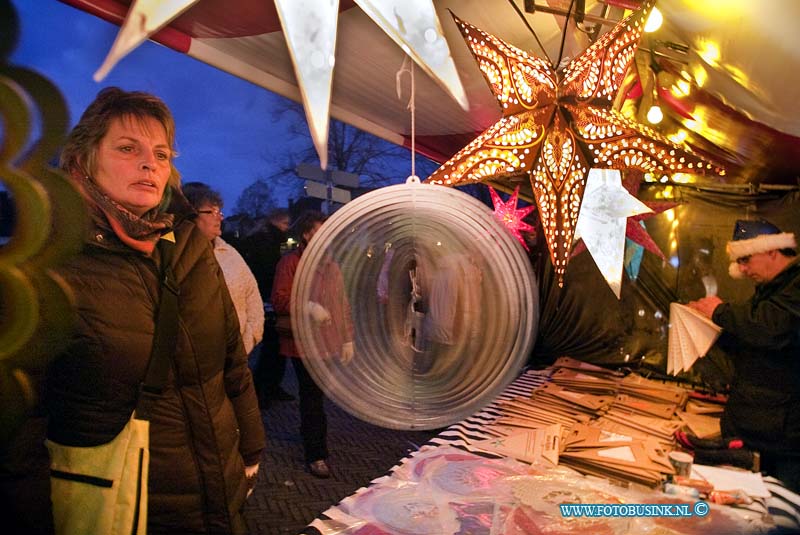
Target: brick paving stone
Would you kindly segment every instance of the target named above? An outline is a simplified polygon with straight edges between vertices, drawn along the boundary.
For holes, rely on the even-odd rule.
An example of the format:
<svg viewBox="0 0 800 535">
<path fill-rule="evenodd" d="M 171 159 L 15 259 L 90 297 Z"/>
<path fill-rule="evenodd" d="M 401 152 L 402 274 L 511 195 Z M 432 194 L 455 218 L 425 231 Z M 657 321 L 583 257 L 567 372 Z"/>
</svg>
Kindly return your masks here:
<svg viewBox="0 0 800 535">
<path fill-rule="evenodd" d="M 289 402 L 273 402 L 262 412 L 268 443 L 261 462 L 257 485 L 245 508 L 245 515 L 251 535 L 294 535 L 299 533 L 322 512 L 374 479 L 383 475 L 401 459 L 436 435 L 437 431 L 401 431 L 385 429 L 359 420 L 326 400 L 326 413 L 328 417 L 328 445 L 332 477 L 326 480 L 315 478 L 305 470 L 299 427 L 299 409 L 297 401 Z M 288 366 L 283 385 L 290 393 L 298 394 L 292 366 Z"/>
</svg>

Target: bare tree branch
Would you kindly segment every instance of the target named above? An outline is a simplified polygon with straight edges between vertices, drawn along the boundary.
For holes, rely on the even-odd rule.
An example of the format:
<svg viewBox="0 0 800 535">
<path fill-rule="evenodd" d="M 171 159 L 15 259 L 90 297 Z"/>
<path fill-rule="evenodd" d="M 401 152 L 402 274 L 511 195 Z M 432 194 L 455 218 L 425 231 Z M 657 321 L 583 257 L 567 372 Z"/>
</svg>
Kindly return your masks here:
<svg viewBox="0 0 800 535">
<path fill-rule="evenodd" d="M 360 175 L 362 187 L 374 188 L 403 182 L 411 172 L 411 155 L 408 149 L 393 144 L 342 122 L 332 120 L 329 127 L 328 148 L 329 168 L 340 170 Z M 265 165 L 271 170 L 267 175 L 267 180 L 276 186 L 302 194 L 302 181 L 296 177 L 295 169 L 299 163 L 318 163 L 319 160 L 310 137 L 302 106 L 288 100 L 273 109 L 272 121 L 285 123 L 295 144 L 292 150 L 278 154 L 268 151 L 263 158 Z M 424 178 L 437 168 L 438 164 L 418 154 L 416 158 L 417 175 Z"/>
</svg>

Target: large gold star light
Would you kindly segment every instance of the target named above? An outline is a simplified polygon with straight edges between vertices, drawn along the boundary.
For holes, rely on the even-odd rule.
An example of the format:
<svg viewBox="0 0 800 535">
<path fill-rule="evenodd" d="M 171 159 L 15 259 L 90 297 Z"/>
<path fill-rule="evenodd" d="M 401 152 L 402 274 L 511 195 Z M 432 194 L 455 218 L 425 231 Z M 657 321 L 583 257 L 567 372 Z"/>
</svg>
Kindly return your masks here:
<svg viewBox="0 0 800 535">
<path fill-rule="evenodd" d="M 430 182 L 449 185 L 528 174 L 539 211 L 552 262 L 561 285 L 568 261 L 589 168 L 627 169 L 636 168 L 659 176 L 680 172 L 703 174 L 710 172 L 725 174 L 722 170 L 712 166 L 686 148 L 682 148 L 647 127 L 626 118 L 611 107 L 635 53 L 652 1 L 647 1 L 642 7 L 617 25 L 559 71 L 547 63 L 455 17 L 457 23 L 484 76 L 502 107 L 503 117 L 455 155 L 428 178 Z"/>
</svg>

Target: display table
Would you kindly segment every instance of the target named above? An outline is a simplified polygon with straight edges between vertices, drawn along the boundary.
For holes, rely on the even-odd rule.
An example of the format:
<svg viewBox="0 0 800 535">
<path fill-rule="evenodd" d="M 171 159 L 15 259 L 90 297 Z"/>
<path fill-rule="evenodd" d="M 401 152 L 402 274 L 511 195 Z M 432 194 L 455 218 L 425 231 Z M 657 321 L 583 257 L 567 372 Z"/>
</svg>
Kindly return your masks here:
<svg viewBox="0 0 800 535">
<path fill-rule="evenodd" d="M 698 498 L 665 495 L 662 491 L 633 484 L 624 489 L 600 478 L 584 476 L 570 468 L 533 465 L 487 453 L 475 445 L 497 436 L 491 428 L 502 414 L 503 403 L 520 396 L 529 397 L 533 390 L 549 381 L 550 370 L 525 372 L 506 389 L 496 401 L 479 413 L 446 429 L 413 454 L 403 459 L 389 472 L 327 510 L 303 532 L 309 534 L 375 535 L 406 534 L 433 535 L 437 533 L 478 534 L 548 533 L 554 527 L 561 533 L 621 533 L 648 532 L 664 534 L 675 533 L 763 533 L 773 528 L 800 529 L 800 497 L 784 487 L 775 478 L 765 477 L 764 482 L 772 496 L 754 502 L 745 509 L 712 505 L 710 514 L 679 518 L 665 518 L 657 513 L 654 518 L 607 517 L 599 518 L 565 518 L 559 503 L 602 504 L 693 504 Z"/>
</svg>

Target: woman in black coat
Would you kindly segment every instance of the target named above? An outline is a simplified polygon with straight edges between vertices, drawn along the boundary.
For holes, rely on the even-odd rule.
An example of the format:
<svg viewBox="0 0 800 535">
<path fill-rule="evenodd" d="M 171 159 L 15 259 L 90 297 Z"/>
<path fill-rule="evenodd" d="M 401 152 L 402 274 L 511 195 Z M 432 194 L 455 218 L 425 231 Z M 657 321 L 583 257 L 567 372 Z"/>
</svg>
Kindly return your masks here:
<svg viewBox="0 0 800 535">
<path fill-rule="evenodd" d="M 178 336 L 164 393 L 152 404 L 150 419 L 150 447 L 148 533 L 246 533 L 241 511 L 248 489 L 248 477 L 254 480 L 264 442 L 264 432 L 232 301 L 209 243 L 191 221 L 194 213 L 179 191 L 179 176 L 173 165 L 175 132 L 171 113 L 161 100 L 149 94 L 109 88 L 100 92 L 69 136 L 62 154 L 61 164 L 85 197 L 92 220 L 83 252 L 58 271 L 74 290 L 79 322 L 68 350 L 54 359 L 47 374 L 46 405 L 49 419 L 47 438 L 54 443 L 70 446 L 96 446 L 113 440 L 128 421 L 136 405 L 139 386 L 145 375 L 153 343 L 161 287 L 162 251 L 156 245 L 160 238 L 174 235 L 175 247 L 171 264 L 178 287 Z"/>
</svg>

